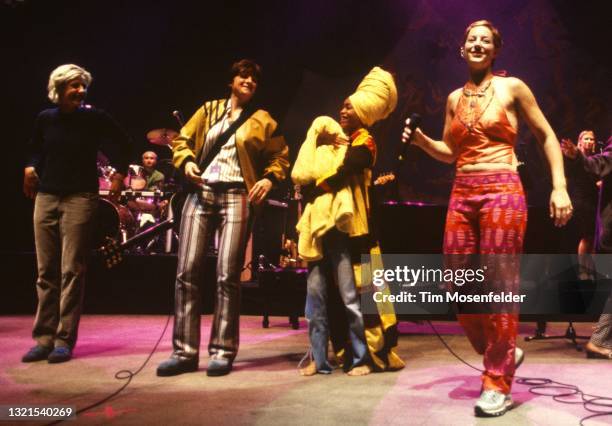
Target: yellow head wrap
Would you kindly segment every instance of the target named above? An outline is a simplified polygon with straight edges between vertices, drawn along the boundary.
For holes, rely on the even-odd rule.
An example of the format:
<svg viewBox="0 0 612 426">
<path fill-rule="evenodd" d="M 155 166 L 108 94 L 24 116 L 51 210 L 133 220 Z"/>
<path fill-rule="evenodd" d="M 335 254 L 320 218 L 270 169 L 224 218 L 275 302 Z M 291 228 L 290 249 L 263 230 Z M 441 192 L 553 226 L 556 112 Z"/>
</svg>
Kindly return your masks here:
<svg viewBox="0 0 612 426">
<path fill-rule="evenodd" d="M 388 72 L 378 67 L 374 67 L 359 85 L 355 93 L 348 97 L 361 122 L 368 128 L 377 121 L 385 118 L 395 109 L 397 102 L 397 90 L 392 75 Z"/>
</svg>

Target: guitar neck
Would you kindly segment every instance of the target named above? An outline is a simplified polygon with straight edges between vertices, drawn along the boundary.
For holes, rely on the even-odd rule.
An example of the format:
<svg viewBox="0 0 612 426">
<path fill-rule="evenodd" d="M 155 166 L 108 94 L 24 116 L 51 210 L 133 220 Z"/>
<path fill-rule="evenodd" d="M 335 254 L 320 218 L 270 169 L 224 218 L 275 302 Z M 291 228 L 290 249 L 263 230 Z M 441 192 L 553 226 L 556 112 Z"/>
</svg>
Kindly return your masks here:
<svg viewBox="0 0 612 426">
<path fill-rule="evenodd" d="M 128 239 L 119 246 L 120 249 L 128 249 L 136 245 L 149 240 L 167 230 L 171 228 L 174 224 L 174 219 L 170 218 L 172 219 L 167 219 L 136 235 Z"/>
</svg>

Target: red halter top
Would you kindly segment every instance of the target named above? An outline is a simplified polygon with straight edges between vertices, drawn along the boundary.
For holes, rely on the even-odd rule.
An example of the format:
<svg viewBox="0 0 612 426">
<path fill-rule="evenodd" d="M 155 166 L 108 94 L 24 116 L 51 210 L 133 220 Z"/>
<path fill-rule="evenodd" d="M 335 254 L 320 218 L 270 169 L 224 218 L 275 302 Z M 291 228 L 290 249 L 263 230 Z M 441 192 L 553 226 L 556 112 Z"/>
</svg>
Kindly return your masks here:
<svg viewBox="0 0 612 426">
<path fill-rule="evenodd" d="M 489 163 L 503 163 L 512 164 L 514 144 L 517 133 L 509 121 L 505 109 L 497 100 L 493 92 L 490 101 L 480 118 L 468 128 L 468 115 L 465 110 L 470 99 L 462 95 L 458 102 L 454 116 L 451 122 L 450 129 L 452 140 L 458 153 L 456 167 L 459 168 L 466 164 Z"/>
</svg>

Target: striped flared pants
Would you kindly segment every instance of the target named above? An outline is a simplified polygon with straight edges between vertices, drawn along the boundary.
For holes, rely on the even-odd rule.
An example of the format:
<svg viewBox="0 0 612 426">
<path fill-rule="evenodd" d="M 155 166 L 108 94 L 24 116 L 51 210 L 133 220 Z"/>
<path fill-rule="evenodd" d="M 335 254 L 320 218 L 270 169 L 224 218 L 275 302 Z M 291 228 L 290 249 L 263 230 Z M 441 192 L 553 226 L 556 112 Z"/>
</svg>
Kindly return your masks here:
<svg viewBox="0 0 612 426">
<path fill-rule="evenodd" d="M 181 217 L 177 274 L 175 286 L 175 318 L 173 334 L 173 358 L 186 359 L 198 357 L 200 342 L 201 292 L 207 247 L 217 228 L 220 230 L 217 267 L 216 298 L 213 321 L 210 334 L 209 353 L 213 358 L 223 357 L 231 360 L 235 358 L 239 344 L 240 275 L 243 264 L 251 213 L 246 188 L 240 188 L 217 191 L 205 186 L 202 191 L 189 195 L 186 200 Z"/>
</svg>

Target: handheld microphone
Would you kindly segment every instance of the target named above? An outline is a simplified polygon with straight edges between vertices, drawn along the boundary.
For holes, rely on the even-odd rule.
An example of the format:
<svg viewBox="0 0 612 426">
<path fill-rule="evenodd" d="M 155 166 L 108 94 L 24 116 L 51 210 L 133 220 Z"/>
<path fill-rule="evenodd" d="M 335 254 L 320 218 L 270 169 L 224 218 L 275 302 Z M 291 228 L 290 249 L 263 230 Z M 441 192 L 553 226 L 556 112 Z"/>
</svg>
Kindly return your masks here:
<svg viewBox="0 0 612 426">
<path fill-rule="evenodd" d="M 413 113 L 410 117 L 410 122 L 408 127 L 411 131 L 411 134 L 408 140 L 404 143 L 402 143 L 402 147 L 399 154 L 398 159 L 400 162 L 405 160 L 407 148 L 410 144 L 411 139 L 414 137 L 414 132 L 416 128 L 420 126 L 421 122 L 421 115 L 417 113 Z"/>
<path fill-rule="evenodd" d="M 184 120 L 182 114 L 179 110 L 176 110 L 172 112 L 172 114 L 177 120 L 180 126 L 183 127 L 184 125 Z"/>
</svg>

